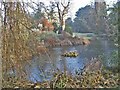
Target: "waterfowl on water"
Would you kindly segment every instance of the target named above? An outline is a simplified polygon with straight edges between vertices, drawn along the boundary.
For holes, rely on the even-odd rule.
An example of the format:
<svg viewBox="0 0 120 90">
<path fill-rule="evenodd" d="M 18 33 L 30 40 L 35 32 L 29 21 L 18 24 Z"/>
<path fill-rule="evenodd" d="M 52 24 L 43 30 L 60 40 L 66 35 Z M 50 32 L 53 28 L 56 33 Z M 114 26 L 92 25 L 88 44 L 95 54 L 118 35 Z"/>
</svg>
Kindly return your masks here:
<svg viewBox="0 0 120 90">
<path fill-rule="evenodd" d="M 78 55 L 78 53 L 74 51 L 70 51 L 72 52 L 67 52 L 62 55 L 62 56 L 67 57 L 77 57 Z"/>
</svg>

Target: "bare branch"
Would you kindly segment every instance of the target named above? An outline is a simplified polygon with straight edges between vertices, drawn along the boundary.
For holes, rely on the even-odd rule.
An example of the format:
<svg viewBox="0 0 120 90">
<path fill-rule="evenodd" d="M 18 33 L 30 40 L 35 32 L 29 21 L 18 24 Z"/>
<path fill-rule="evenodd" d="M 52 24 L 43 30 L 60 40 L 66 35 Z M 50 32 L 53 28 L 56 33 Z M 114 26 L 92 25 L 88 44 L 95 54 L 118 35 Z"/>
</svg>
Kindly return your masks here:
<svg viewBox="0 0 120 90">
<path fill-rule="evenodd" d="M 69 1 L 66 6 L 61 2 L 61 5 L 65 8 L 69 7 L 70 3 Z"/>
</svg>

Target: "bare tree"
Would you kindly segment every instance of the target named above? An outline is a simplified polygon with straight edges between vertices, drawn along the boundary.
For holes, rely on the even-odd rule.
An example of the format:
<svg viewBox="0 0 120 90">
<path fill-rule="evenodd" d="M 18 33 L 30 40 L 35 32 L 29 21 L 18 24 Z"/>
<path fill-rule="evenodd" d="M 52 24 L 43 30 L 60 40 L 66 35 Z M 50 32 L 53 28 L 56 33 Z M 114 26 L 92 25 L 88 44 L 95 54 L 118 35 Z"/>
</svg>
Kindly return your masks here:
<svg viewBox="0 0 120 90">
<path fill-rule="evenodd" d="M 56 0 L 55 4 L 57 8 L 59 20 L 60 25 L 60 29 L 58 33 L 60 33 L 58 34 L 62 33 L 63 30 L 64 32 L 65 26 L 65 17 L 68 13 L 68 11 L 70 8 L 70 0 L 66 2 L 68 3 L 66 4 L 65 5 L 65 0 L 61 2 L 57 1 Z"/>
</svg>

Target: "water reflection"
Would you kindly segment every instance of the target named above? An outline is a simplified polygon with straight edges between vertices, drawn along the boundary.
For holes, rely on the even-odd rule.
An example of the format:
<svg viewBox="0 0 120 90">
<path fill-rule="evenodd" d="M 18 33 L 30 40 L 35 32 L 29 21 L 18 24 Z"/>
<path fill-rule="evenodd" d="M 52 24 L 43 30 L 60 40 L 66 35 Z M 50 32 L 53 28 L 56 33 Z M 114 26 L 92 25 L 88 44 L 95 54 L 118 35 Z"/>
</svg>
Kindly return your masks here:
<svg viewBox="0 0 120 90">
<path fill-rule="evenodd" d="M 76 70 L 79 70 L 83 68 L 86 63 L 90 60 L 90 58 L 105 54 L 108 58 L 110 55 L 110 54 L 114 49 L 113 44 L 107 40 L 105 39 L 97 39 L 99 40 L 92 41 L 90 45 L 86 46 L 81 45 L 72 47 L 65 46 L 67 47 L 62 47 L 50 48 L 50 53 L 47 55 L 42 55 L 33 57 L 32 61 L 31 62 L 31 66 L 26 65 L 27 69 L 26 67 L 27 72 L 29 72 L 29 76 L 28 79 L 34 82 L 37 80 L 37 81 L 41 82 L 45 80 L 49 80 L 52 76 L 53 72 L 56 72 L 57 68 L 58 69 L 62 72 L 67 71 L 72 74 L 74 75 Z M 76 50 L 79 54 L 79 56 L 75 58 L 65 57 L 64 57 L 60 55 L 66 51 L 73 51 L 71 50 Z"/>
</svg>

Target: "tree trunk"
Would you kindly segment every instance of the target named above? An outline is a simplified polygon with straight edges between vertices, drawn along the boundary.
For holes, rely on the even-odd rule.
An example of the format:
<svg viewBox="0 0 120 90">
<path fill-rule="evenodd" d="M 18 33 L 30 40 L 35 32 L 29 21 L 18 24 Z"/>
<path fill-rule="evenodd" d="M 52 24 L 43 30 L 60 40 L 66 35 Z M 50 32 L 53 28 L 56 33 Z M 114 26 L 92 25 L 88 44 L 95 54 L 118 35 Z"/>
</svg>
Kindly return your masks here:
<svg viewBox="0 0 120 90">
<path fill-rule="evenodd" d="M 0 37 L 1 35 L 0 40 L 0 72 L 2 72 L 2 50 L 1 51 L 2 45 L 2 34 L 1 36 L 2 30 L 2 24 L 1 19 L 2 21 L 1 11 L 0 13 Z M 1 90 L 2 84 L 2 73 L 0 75 L 0 90 Z"/>
<path fill-rule="evenodd" d="M 65 29 L 65 19 L 62 18 L 60 22 L 60 29 L 58 33 L 59 34 L 61 34 Z"/>
</svg>

